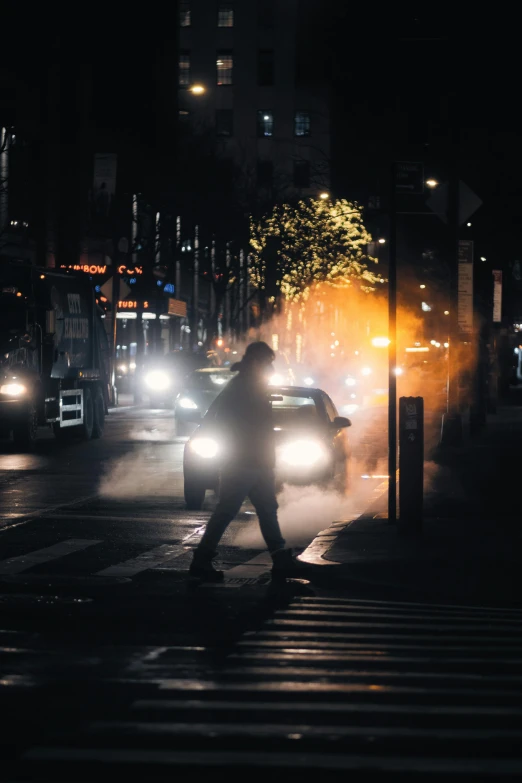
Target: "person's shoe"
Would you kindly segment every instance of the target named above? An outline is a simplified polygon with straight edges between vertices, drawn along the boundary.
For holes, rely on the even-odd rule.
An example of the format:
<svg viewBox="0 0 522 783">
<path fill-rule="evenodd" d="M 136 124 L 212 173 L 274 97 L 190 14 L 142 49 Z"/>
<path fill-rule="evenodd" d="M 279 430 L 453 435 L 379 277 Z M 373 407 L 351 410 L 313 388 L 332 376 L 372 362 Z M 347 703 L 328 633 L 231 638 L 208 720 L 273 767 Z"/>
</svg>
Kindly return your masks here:
<svg viewBox="0 0 522 783">
<path fill-rule="evenodd" d="M 219 583 L 224 581 L 224 573 L 214 568 L 212 561 L 213 553 L 201 552 L 195 550 L 192 563 L 189 568 L 189 575 L 192 579 L 196 579 L 203 582 L 214 583 Z"/>
<path fill-rule="evenodd" d="M 289 578 L 306 578 L 310 573 L 312 566 L 297 559 L 293 554 L 291 549 L 280 549 L 271 554 L 273 562 L 272 573 L 272 577 Z"/>
</svg>

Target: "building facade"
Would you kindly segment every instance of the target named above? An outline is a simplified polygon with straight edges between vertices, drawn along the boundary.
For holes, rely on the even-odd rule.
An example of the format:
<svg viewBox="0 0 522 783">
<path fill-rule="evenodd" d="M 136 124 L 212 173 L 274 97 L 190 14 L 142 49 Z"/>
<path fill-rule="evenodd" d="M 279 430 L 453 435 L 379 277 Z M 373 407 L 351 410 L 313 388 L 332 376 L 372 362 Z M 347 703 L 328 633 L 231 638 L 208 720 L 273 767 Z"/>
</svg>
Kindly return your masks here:
<svg viewBox="0 0 522 783">
<path fill-rule="evenodd" d="M 241 183 L 255 203 L 264 204 L 290 198 L 316 196 L 330 187 L 330 128 L 329 95 L 320 68 L 318 72 L 300 66 L 314 56 L 313 41 L 302 35 L 306 20 L 305 4 L 297 0 L 237 0 L 233 2 L 217 2 L 213 0 L 182 0 L 179 5 L 179 102 L 180 120 L 189 126 L 190 132 L 214 138 L 216 153 L 234 160 L 241 174 Z"/>
</svg>

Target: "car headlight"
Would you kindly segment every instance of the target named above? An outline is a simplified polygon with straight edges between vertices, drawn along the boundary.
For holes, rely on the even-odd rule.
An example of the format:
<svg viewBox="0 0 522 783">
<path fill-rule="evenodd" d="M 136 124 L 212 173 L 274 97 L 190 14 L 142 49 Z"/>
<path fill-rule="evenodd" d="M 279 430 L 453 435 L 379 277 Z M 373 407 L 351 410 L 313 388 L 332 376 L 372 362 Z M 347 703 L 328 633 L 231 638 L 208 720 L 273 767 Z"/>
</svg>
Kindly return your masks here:
<svg viewBox="0 0 522 783">
<path fill-rule="evenodd" d="M 26 391 L 26 387 L 24 385 L 17 383 L 9 383 L 0 386 L 0 393 L 3 394 L 14 397 L 23 395 Z"/>
<path fill-rule="evenodd" d="M 357 382 L 356 379 L 350 376 L 346 378 L 345 383 L 347 386 L 351 387 L 355 386 Z"/>
<path fill-rule="evenodd" d="M 148 388 L 154 391 L 163 391 L 167 389 L 170 385 L 170 381 L 169 377 L 166 372 L 160 371 L 150 371 L 145 377 L 145 383 Z"/>
<path fill-rule="evenodd" d="M 123 364 L 118 366 L 118 368 L 120 372 L 124 374 L 127 373 L 128 369 L 127 365 L 125 364 Z"/>
<path fill-rule="evenodd" d="M 307 386 L 313 386 L 314 382 L 314 380 L 312 377 L 308 376 L 309 377 L 304 378 L 304 384 Z"/>
<path fill-rule="evenodd" d="M 190 448 L 197 456 L 208 459 L 216 457 L 219 452 L 218 444 L 213 438 L 198 437 L 191 441 L 190 442 Z"/>
<path fill-rule="evenodd" d="M 272 375 L 269 381 L 269 384 L 274 386 L 281 385 L 284 383 L 284 379 L 282 375 L 276 373 L 276 374 Z"/>
<path fill-rule="evenodd" d="M 196 410 L 198 407 L 196 403 L 191 399 L 187 397 L 185 397 L 180 399 L 179 404 L 181 408 L 187 409 Z"/>
<path fill-rule="evenodd" d="M 324 447 L 320 442 L 313 440 L 299 440 L 283 445 L 279 450 L 279 458 L 282 462 L 295 467 L 309 467 L 327 459 L 327 453 Z"/>
</svg>

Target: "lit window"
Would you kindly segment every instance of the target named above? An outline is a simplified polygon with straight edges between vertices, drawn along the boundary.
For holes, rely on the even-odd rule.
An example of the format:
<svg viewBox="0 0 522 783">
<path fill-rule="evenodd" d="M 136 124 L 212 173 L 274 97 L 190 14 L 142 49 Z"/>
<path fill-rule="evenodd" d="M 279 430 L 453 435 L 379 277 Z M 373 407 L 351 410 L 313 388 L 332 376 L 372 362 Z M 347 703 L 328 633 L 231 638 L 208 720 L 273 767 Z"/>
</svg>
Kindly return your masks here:
<svg viewBox="0 0 522 783">
<path fill-rule="evenodd" d="M 189 0 L 180 0 L 179 13 L 179 21 L 180 27 L 191 27 L 191 15 L 190 4 Z"/>
<path fill-rule="evenodd" d="M 310 166 L 309 161 L 303 160 L 294 160 L 294 187 L 299 188 L 310 188 Z"/>
<path fill-rule="evenodd" d="M 274 50 L 260 50 L 258 56 L 258 86 L 273 86 L 274 82 Z"/>
<path fill-rule="evenodd" d="M 227 27 L 229 28 L 234 26 L 234 13 L 233 4 L 230 2 L 226 3 L 220 3 L 218 9 L 218 27 Z"/>
<path fill-rule="evenodd" d="M 180 54 L 179 63 L 179 86 L 190 86 L 190 55 L 187 51 Z"/>
<path fill-rule="evenodd" d="M 259 160 L 257 163 L 257 183 L 259 187 L 263 187 L 268 188 L 272 187 L 273 181 L 273 162 L 270 160 Z"/>
<path fill-rule="evenodd" d="M 221 109 L 216 111 L 216 135 L 223 137 L 231 137 L 233 134 L 233 111 L 228 109 Z"/>
<path fill-rule="evenodd" d="M 218 52 L 216 63 L 217 67 L 217 85 L 221 86 L 226 85 L 230 85 L 234 82 L 232 81 L 233 71 L 233 56 L 231 51 Z"/>
<path fill-rule="evenodd" d="M 257 133 L 258 137 L 272 137 L 274 129 L 274 122 L 273 113 L 270 111 L 262 110 L 257 112 Z"/>
<path fill-rule="evenodd" d="M 296 112 L 294 120 L 295 136 L 300 137 L 306 137 L 310 136 L 311 132 L 311 120 L 309 112 Z"/>
</svg>

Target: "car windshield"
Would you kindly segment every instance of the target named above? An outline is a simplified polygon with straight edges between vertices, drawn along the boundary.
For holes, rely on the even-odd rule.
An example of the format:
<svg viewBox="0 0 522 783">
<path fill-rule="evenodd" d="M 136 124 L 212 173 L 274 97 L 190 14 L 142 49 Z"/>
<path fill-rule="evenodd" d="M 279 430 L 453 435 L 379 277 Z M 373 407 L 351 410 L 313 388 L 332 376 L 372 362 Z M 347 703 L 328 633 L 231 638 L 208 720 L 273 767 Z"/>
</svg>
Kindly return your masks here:
<svg viewBox="0 0 522 783">
<path fill-rule="evenodd" d="M 226 372 L 199 371 L 191 374 L 187 379 L 187 388 L 203 391 L 213 391 L 218 392 L 223 389 L 228 382 L 234 377 L 234 373 L 225 371 Z"/>
<path fill-rule="evenodd" d="M 272 397 L 272 404 L 274 427 L 276 430 L 297 429 L 303 427 L 317 426 L 324 422 L 317 407 L 315 399 L 311 396 L 300 396 L 280 395 L 274 394 Z"/>
</svg>

